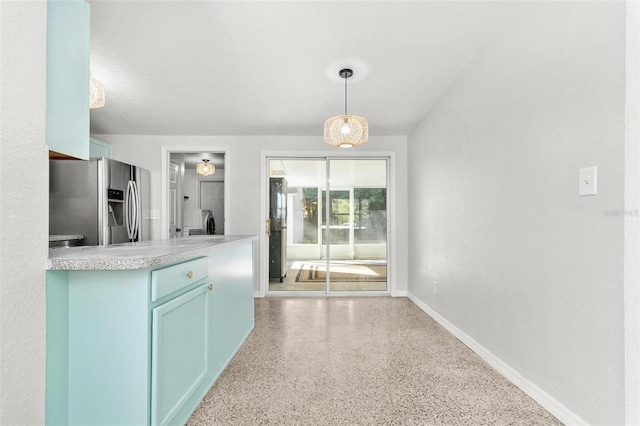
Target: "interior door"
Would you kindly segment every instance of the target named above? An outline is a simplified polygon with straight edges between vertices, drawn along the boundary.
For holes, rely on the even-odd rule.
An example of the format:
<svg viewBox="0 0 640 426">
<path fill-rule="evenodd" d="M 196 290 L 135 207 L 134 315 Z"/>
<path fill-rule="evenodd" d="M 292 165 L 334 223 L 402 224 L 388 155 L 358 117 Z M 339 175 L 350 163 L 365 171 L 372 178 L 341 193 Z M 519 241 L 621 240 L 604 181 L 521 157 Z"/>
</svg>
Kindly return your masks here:
<svg viewBox="0 0 640 426">
<path fill-rule="evenodd" d="M 178 222 L 179 216 L 178 211 L 179 207 L 178 200 L 178 188 L 179 166 L 176 162 L 170 161 L 169 166 L 168 187 L 169 185 L 169 237 L 173 238 L 178 236 Z"/>
</svg>

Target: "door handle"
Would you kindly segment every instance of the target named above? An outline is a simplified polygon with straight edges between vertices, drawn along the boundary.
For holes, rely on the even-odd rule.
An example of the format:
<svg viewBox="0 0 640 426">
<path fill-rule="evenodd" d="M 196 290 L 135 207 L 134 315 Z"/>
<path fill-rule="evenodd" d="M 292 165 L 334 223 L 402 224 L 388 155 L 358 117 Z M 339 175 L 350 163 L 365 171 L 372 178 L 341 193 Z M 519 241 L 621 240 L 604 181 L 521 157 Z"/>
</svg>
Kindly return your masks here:
<svg viewBox="0 0 640 426">
<path fill-rule="evenodd" d="M 268 218 L 266 221 L 266 232 L 269 237 L 271 236 L 271 218 Z"/>
</svg>

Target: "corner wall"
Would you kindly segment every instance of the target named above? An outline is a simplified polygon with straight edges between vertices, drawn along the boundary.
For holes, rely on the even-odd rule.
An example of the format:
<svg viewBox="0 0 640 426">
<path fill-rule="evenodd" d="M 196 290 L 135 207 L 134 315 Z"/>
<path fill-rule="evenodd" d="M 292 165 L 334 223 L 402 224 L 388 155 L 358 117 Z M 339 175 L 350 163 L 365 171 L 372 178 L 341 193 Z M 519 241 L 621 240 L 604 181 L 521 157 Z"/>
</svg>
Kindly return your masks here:
<svg viewBox="0 0 640 426">
<path fill-rule="evenodd" d="M 45 263 L 48 253 L 48 154 L 45 143 L 46 101 L 46 1 L 0 1 L 0 234 L 0 425 L 33 425 L 44 424 L 45 402 Z"/>
<path fill-rule="evenodd" d="M 531 2 L 522 22 L 513 23 L 511 31 L 485 45 L 408 139 L 409 191 L 409 296 L 566 423 L 624 424 L 624 344 L 625 74 L 625 2 Z M 578 169 L 591 166 L 598 166 L 598 196 L 578 197 Z"/>
</svg>

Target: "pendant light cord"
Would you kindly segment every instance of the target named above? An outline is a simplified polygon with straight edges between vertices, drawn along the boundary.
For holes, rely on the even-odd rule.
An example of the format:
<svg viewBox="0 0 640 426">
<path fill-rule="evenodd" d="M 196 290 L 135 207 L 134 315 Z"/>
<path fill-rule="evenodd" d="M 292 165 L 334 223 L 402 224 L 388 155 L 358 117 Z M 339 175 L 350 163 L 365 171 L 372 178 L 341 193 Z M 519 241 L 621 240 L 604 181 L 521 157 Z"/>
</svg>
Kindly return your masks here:
<svg viewBox="0 0 640 426">
<path fill-rule="evenodd" d="M 349 115 L 347 113 L 347 81 L 348 77 L 346 76 L 344 77 L 345 85 L 345 115 Z"/>
</svg>

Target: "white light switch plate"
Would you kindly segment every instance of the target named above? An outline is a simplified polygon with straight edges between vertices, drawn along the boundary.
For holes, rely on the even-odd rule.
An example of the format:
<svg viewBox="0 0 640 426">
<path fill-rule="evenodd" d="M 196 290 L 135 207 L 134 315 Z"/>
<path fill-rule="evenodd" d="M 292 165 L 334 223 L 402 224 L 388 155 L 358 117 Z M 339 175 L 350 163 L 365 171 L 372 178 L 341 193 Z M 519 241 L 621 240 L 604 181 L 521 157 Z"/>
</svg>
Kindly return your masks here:
<svg viewBox="0 0 640 426">
<path fill-rule="evenodd" d="M 596 195 L 597 193 L 597 165 L 592 167 L 584 168 L 579 169 L 579 196 Z"/>
<path fill-rule="evenodd" d="M 158 210 L 148 210 L 145 215 L 145 219 L 159 219 L 160 215 L 160 211 Z"/>
</svg>

